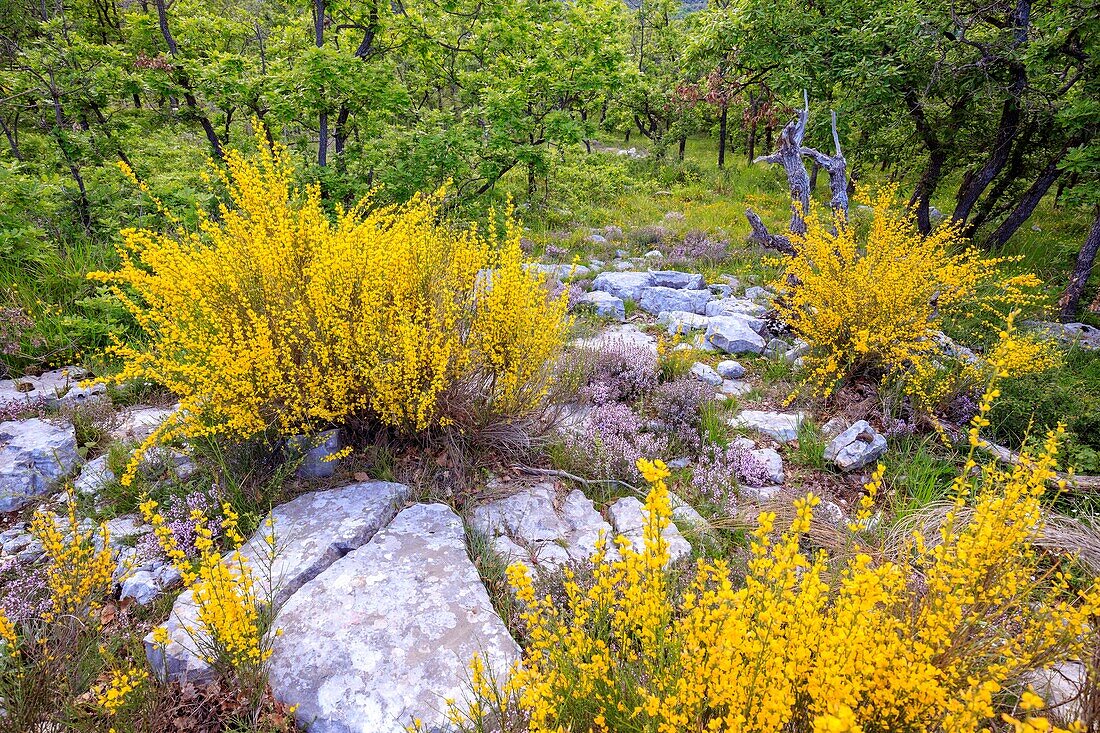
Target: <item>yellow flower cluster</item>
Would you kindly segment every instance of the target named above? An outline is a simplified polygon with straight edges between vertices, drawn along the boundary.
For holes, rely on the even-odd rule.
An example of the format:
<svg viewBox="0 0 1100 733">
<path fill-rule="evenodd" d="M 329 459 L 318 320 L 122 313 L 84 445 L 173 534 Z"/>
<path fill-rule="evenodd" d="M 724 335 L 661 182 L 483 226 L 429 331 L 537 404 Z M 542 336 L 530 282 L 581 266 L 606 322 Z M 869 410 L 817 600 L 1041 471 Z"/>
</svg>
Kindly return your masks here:
<svg viewBox="0 0 1100 733">
<path fill-rule="evenodd" d="M 109 716 L 113 716 L 128 703 L 133 693 L 138 690 L 148 679 L 148 672 L 140 668 L 112 670 L 109 680 L 94 690 L 95 703 L 103 713 Z"/>
<path fill-rule="evenodd" d="M 37 511 L 32 520 L 31 531 L 42 545 L 48 561 L 46 579 L 52 605 L 43 618 L 47 623 L 64 615 L 87 619 L 100 609 L 113 590 L 114 583 L 115 559 L 109 543 L 109 533 L 105 525 L 89 529 L 82 528 L 73 502 L 69 502 L 66 521 L 60 526 L 50 514 Z"/>
<path fill-rule="evenodd" d="M 828 397 L 840 379 L 857 374 L 875 374 L 899 382 L 904 390 L 927 409 L 960 387 L 960 380 L 981 383 L 982 364 L 945 354 L 937 334 L 950 324 L 980 322 L 995 334 L 1009 309 L 1036 303 L 1039 280 L 1031 275 L 1006 276 L 1001 271 L 1006 258 L 985 258 L 963 241 L 956 226 L 941 226 L 925 238 L 915 229 L 911 214 L 896 208 L 896 187 L 886 187 L 873 195 L 863 190 L 860 198 L 871 206 L 871 221 L 865 234 L 838 215 L 831 224 L 816 215 L 807 218 L 808 232 L 792 239 L 798 254 L 785 260 L 783 272 L 775 285 L 780 296 L 775 302 L 780 315 L 812 346 L 805 358 L 807 388 Z M 1018 338 L 1000 345 L 1001 353 L 992 356 L 1011 368 L 1006 375 L 1039 371 L 1051 365 L 1051 350 L 1041 343 Z"/>
<path fill-rule="evenodd" d="M 17 631 L 14 624 L 8 616 L 4 608 L 0 606 L 0 651 L 9 657 L 15 657 L 18 653 L 18 638 Z"/>
<path fill-rule="evenodd" d="M 367 200 L 328 219 L 317 187 L 295 190 L 289 153 L 280 145 L 271 150 L 258 132 L 255 160 L 231 151 L 217 174 L 231 199 L 215 219 L 202 217 L 200 231 L 171 235 L 149 230 L 123 230 L 120 269 L 88 276 L 108 283 L 148 336 L 147 346 L 116 344 L 112 350 L 126 362 L 116 380 L 148 379 L 166 386 L 181 398 L 180 419 L 166 424 L 148 441 L 216 433 L 246 437 L 274 427 L 283 435 L 306 433 L 353 418 L 375 421 L 411 434 L 456 421 L 475 411 L 509 417 L 532 410 L 547 393 L 553 362 L 567 332 L 566 297 L 548 298 L 543 276 L 524 267 L 518 229 L 510 222 L 499 246 L 495 232 L 454 228 L 441 221 L 441 195 L 417 197 L 403 206 L 372 208 Z"/>
<path fill-rule="evenodd" d="M 196 529 L 195 547 L 200 553 L 194 564 L 187 559 L 153 500 L 146 500 L 140 506 L 144 518 L 153 526 L 156 537 L 182 576 L 185 586 L 191 589 L 197 613 L 198 628 L 187 630 L 199 653 L 205 661 L 221 671 L 234 673 L 242 680 L 262 678 L 262 668 L 271 655 L 269 632 L 271 617 L 271 600 L 262 583 L 258 583 L 253 568 L 239 550 L 244 541 L 238 530 L 238 516 L 228 504 L 223 504 L 221 527 L 235 548 L 224 558 L 219 553 L 206 517 L 200 510 L 194 510 L 190 518 Z M 156 643 L 166 644 L 169 636 L 162 626 L 152 632 Z M 269 535 L 268 543 L 273 557 L 275 545 L 273 535 Z"/>
<path fill-rule="evenodd" d="M 668 549 L 660 534 L 670 515 L 663 463 L 638 462 L 650 485 L 644 552 L 636 553 L 620 541 L 620 560 L 597 551 L 593 582 L 583 587 L 567 573 L 565 609 L 537 596 L 526 568 L 517 564 L 508 569 L 530 636 L 524 659 L 497 699 L 515 699 L 533 732 L 642 730 L 657 733 L 700 731 L 894 732 L 935 730 L 962 733 L 986 728 L 1023 691 L 1018 682 L 1024 672 L 1084 653 L 1092 616 L 1100 611 L 1100 580 L 1085 591 L 1074 591 L 1060 572 L 1044 570 L 1031 543 L 1041 528 L 1040 504 L 1045 485 L 1053 477 L 1058 436 L 1052 433 L 1042 451 L 1006 471 L 990 465 L 974 477 L 968 467 L 956 483 L 957 505 L 934 543 L 916 535 L 900 557 L 878 561 L 859 549 L 833 567 L 824 553 L 806 554 L 802 548 L 818 499 L 811 494 L 796 502 L 796 517 L 780 532 L 773 513 L 763 512 L 753 535 L 747 577 L 737 585 L 725 561 L 700 562 L 693 584 L 678 596 L 667 574 Z M 1056 731 L 1039 717 L 1015 723 L 1017 731 Z"/>
</svg>

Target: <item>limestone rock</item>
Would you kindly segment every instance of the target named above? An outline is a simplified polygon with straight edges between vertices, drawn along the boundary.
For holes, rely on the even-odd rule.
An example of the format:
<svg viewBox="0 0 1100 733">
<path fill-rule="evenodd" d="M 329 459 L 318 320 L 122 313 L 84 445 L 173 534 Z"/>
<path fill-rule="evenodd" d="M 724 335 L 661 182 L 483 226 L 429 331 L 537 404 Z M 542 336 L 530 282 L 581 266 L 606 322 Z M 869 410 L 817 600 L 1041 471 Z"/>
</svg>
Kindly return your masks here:
<svg viewBox="0 0 1100 733">
<path fill-rule="evenodd" d="M 738 379 L 742 377 L 746 374 L 746 370 L 739 362 L 731 360 L 723 360 L 717 366 L 716 370 L 719 375 L 725 379 Z"/>
<path fill-rule="evenodd" d="M 769 436 L 781 443 L 788 443 L 797 439 L 799 427 L 804 417 L 803 412 L 791 413 L 784 413 L 750 410 L 744 410 L 730 420 L 730 426 L 751 429 Z"/>
<path fill-rule="evenodd" d="M 32 376 L 11 380 L 0 380 L 0 406 L 18 402 L 32 404 L 37 402 L 42 403 L 49 407 L 56 408 L 66 405 L 75 405 L 106 398 L 106 387 L 102 384 L 93 384 L 86 387 L 80 386 L 80 380 L 86 376 L 85 370 L 75 366 L 50 371 L 38 376 Z"/>
<path fill-rule="evenodd" d="M 739 315 L 753 317 L 763 316 L 767 309 L 752 300 L 730 297 L 709 301 L 706 307 L 706 316 L 735 316 Z"/>
<path fill-rule="evenodd" d="M 825 448 L 824 459 L 830 461 L 846 472 L 862 468 L 877 460 L 885 453 L 887 446 L 886 438 L 877 432 L 863 419 L 853 424 L 834 438 Z"/>
<path fill-rule="evenodd" d="M 656 270 L 651 272 L 653 286 L 672 288 L 676 289 L 699 290 L 706 287 L 704 278 L 701 274 L 693 273 L 688 273 L 670 270 Z"/>
<path fill-rule="evenodd" d="M 265 521 L 258 532 L 241 548 L 241 554 L 257 574 L 257 578 L 274 589 L 277 603 L 283 601 L 345 554 L 363 545 L 394 516 L 398 507 L 408 499 L 410 489 L 404 485 L 378 481 L 369 481 L 331 490 L 307 493 L 274 509 L 269 515 L 274 527 L 268 528 Z M 171 678 L 206 679 L 212 674 L 210 668 L 193 653 L 195 647 L 185 627 L 196 625 L 197 611 L 190 591 L 185 591 L 177 600 L 166 624 L 170 640 L 165 649 L 155 645 L 150 634 L 145 640 L 146 651 L 153 669 L 166 671 Z M 276 540 L 276 554 L 272 561 L 264 538 L 273 528 Z"/>
<path fill-rule="evenodd" d="M 148 437 L 166 420 L 175 414 L 175 410 L 152 407 L 136 407 L 122 413 L 120 425 L 111 431 L 111 436 L 119 441 L 139 443 Z"/>
<path fill-rule="evenodd" d="M 709 322 L 707 317 L 694 313 L 683 311 L 665 311 L 658 314 L 658 324 L 667 325 L 669 335 L 686 335 L 694 331 L 705 330 Z"/>
<path fill-rule="evenodd" d="M 624 300 L 636 300 L 641 289 L 651 285 L 653 276 L 648 272 L 604 272 L 597 276 L 593 282 L 593 290 L 603 291 Z"/>
<path fill-rule="evenodd" d="M 0 423 L 0 513 L 20 509 L 51 490 L 64 478 L 70 474 L 79 461 L 77 451 L 75 430 L 71 424 L 59 424 L 36 418 Z"/>
<path fill-rule="evenodd" d="M 522 542 L 539 544 L 560 541 L 566 536 L 567 526 L 554 508 L 555 490 L 551 483 L 541 482 L 521 489 L 512 495 L 475 508 L 471 516 L 471 525 L 478 531 L 490 537 L 506 534 Z"/>
<path fill-rule="evenodd" d="M 657 315 L 665 311 L 682 311 L 704 315 L 707 302 L 713 297 L 708 290 L 680 290 L 666 287 L 648 286 L 638 289 L 636 300 L 640 309 L 650 314 Z"/>
<path fill-rule="evenodd" d="M 722 384 L 723 379 L 712 367 L 702 362 L 695 362 L 690 369 L 691 376 L 711 386 L 718 386 Z"/>
<path fill-rule="evenodd" d="M 570 559 L 577 561 L 588 561 L 596 550 L 597 541 L 603 536 L 605 540 L 605 548 L 614 553 L 612 527 L 596 510 L 593 502 L 578 489 L 574 489 L 566 498 L 563 504 L 561 514 L 570 529 L 565 544 Z"/>
<path fill-rule="evenodd" d="M 765 343 L 758 333 L 752 329 L 745 319 L 728 316 L 718 316 L 710 318 L 705 336 L 708 342 L 724 352 L 732 354 L 749 353 L 759 354 L 763 351 Z"/>
<path fill-rule="evenodd" d="M 626 319 L 625 305 L 622 299 L 603 291 L 596 290 L 585 293 L 576 300 L 581 304 L 587 304 L 593 306 L 598 316 L 622 321 Z"/>
<path fill-rule="evenodd" d="M 86 496 L 94 496 L 117 478 L 107 465 L 108 455 L 102 455 L 83 465 L 79 474 L 74 482 L 74 487 L 77 492 Z"/>
<path fill-rule="evenodd" d="M 622 345 L 633 346 L 645 349 L 656 356 L 657 350 L 657 341 L 653 336 L 642 331 L 632 324 L 623 324 L 610 327 L 590 338 L 580 339 L 574 342 L 576 347 L 602 350 Z"/>
<path fill-rule="evenodd" d="M 770 448 L 756 449 L 750 452 L 756 460 L 766 466 L 768 471 L 768 475 L 766 485 L 779 485 L 783 484 L 785 479 L 784 468 L 782 458 L 778 452 Z"/>
<path fill-rule="evenodd" d="M 410 506 L 366 545 L 348 554 L 301 588 L 283 608 L 277 622 L 284 634 L 275 640 L 269 680 L 276 699 L 296 707 L 296 721 L 314 733 L 403 733 L 416 717 L 426 730 L 449 729 L 444 698 L 465 699 L 471 658 L 481 653 L 491 674 L 503 679 L 521 651 L 496 613 L 475 567 L 468 558 L 462 520 L 443 504 Z"/>
<path fill-rule="evenodd" d="M 643 504 L 638 498 L 631 496 L 618 499 L 608 507 L 608 515 L 617 534 L 623 536 L 628 540 L 635 551 L 640 552 L 644 551 L 644 528 L 647 517 L 647 513 Z M 662 534 L 669 547 L 669 560 L 673 562 L 691 553 L 691 546 L 671 521 Z"/>
</svg>

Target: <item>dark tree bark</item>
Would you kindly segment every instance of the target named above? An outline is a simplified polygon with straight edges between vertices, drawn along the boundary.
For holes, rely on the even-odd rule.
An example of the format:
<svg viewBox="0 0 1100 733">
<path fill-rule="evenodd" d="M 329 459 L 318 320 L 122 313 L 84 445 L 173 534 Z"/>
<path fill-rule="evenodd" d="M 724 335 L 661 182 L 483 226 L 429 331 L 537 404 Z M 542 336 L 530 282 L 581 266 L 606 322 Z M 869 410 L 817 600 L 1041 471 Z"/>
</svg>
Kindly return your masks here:
<svg viewBox="0 0 1100 733">
<path fill-rule="evenodd" d="M 725 162 L 727 139 L 728 113 L 728 104 L 723 104 L 719 121 L 719 141 L 717 165 L 719 169 L 724 168 Z"/>
<path fill-rule="evenodd" d="M 177 80 L 184 91 L 185 102 L 202 127 L 207 137 L 216 158 L 220 159 L 224 158 L 224 153 L 216 132 L 212 124 L 200 107 L 194 94 L 190 80 L 182 68 L 177 66 L 176 71 Z M 177 59 L 179 54 L 178 46 L 171 32 L 168 20 L 165 0 L 156 0 L 159 28 L 173 59 Z"/>
<path fill-rule="evenodd" d="M 328 114 L 327 109 L 322 109 L 319 115 L 319 122 L 318 165 L 322 167 L 327 166 L 327 154 L 329 141 Z M 316 48 L 322 48 L 324 41 L 324 25 L 326 12 L 324 0 L 314 0 L 313 4 L 314 26 L 314 39 Z"/>
<path fill-rule="evenodd" d="M 66 162 L 70 174 L 78 188 L 77 208 L 80 221 L 86 233 L 91 235 L 91 208 L 86 185 L 79 167 L 65 138 L 66 119 L 61 100 L 61 93 L 56 85 L 54 71 L 50 68 L 48 78 L 48 88 L 50 92 L 54 114 L 54 120 L 53 135 L 56 143 Z"/>
<path fill-rule="evenodd" d="M 1067 322 L 1075 320 L 1080 308 L 1080 300 L 1092 272 L 1095 260 L 1100 249 L 1100 204 L 1094 207 L 1094 220 L 1083 245 L 1079 252 L 1066 289 L 1059 300 L 1061 321 Z"/>
<path fill-rule="evenodd" d="M 757 214 L 751 209 L 747 209 L 745 213 L 752 231 L 749 236 L 749 241 L 756 243 L 766 248 L 775 250 L 788 255 L 794 255 L 796 252 L 789 238 L 783 235 L 774 234 L 770 233 Z"/>
<path fill-rule="evenodd" d="M 17 134 L 17 122 L 10 128 L 1 117 L 0 118 L 0 125 L 8 141 L 11 152 L 14 158 L 18 161 L 23 161 L 24 159 L 18 143 Z"/>
<path fill-rule="evenodd" d="M 678 159 L 681 163 L 684 161 L 686 148 L 686 135 L 680 135 L 678 143 Z"/>
<path fill-rule="evenodd" d="M 918 229 L 923 234 L 928 234 L 931 230 L 929 207 L 930 199 L 942 176 L 946 154 L 938 137 L 927 120 L 924 110 L 914 90 L 909 90 L 904 97 L 910 115 L 914 122 L 918 135 L 922 140 L 928 152 L 929 159 L 918 181 L 909 205 L 915 209 Z"/>
<path fill-rule="evenodd" d="M 1030 187 L 1022 195 L 1012 210 L 984 243 L 987 248 L 995 250 L 1000 249 L 1017 230 L 1028 219 L 1043 197 L 1061 173 L 1059 166 L 1061 160 L 1068 148 L 1064 148 L 1060 154 L 1050 160 L 1047 165 Z"/>
<path fill-rule="evenodd" d="M 1003 105 L 1001 115 L 989 154 L 984 164 L 977 171 L 968 171 L 964 177 L 956 198 L 956 206 L 952 216 L 955 221 L 964 224 L 984 191 L 1008 163 L 1013 144 L 1019 132 L 1021 122 L 1023 97 L 1027 84 L 1026 68 L 1022 62 L 1014 59 L 1009 62 L 1010 76 L 1008 95 Z M 1018 0 L 1009 20 L 1013 28 L 1015 48 L 1026 45 L 1030 18 L 1031 0 Z"/>
</svg>

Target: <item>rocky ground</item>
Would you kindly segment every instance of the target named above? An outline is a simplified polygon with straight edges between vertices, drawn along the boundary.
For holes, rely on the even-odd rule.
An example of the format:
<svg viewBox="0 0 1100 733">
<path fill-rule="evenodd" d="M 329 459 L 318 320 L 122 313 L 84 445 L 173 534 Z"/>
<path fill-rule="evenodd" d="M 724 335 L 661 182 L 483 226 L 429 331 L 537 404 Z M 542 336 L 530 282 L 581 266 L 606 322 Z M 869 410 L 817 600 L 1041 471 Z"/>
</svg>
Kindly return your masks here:
<svg viewBox="0 0 1100 733">
<path fill-rule="evenodd" d="M 242 553 L 269 574 L 282 607 L 275 625 L 282 629 L 271 662 L 271 686 L 278 699 L 297 706 L 298 720 L 314 731 L 403 731 L 415 716 L 428 728 L 445 722 L 444 698 L 461 699 L 472 655 L 482 653 L 492 670 L 503 675 L 521 651 L 484 585 L 468 541 L 480 537 L 504 563 L 521 562 L 550 577 L 566 564 L 585 564 L 601 536 L 621 535 L 640 547 L 645 510 L 638 494 L 604 491 L 550 469 L 538 477 L 494 477 L 460 515 L 443 503 L 415 503 L 408 485 L 358 480 L 302 494 L 270 512 L 279 551 L 271 559 L 261 536 L 250 538 Z M 740 488 L 737 511 L 746 517 L 809 486 L 826 496 L 818 516 L 833 525 L 845 521 L 852 498 L 829 487 L 858 486 L 887 449 L 886 437 L 865 420 L 822 420 L 829 481 L 815 481 L 789 462 L 786 452 L 798 441 L 806 411 L 778 409 L 755 371 L 736 360 L 759 357 L 798 365 L 807 345 L 776 330 L 769 315 L 770 291 L 758 286 L 743 288 L 734 277 L 708 283 L 701 274 L 661 268 L 659 251 L 632 259 L 623 251 L 615 260 L 584 265 L 538 265 L 554 280 L 591 280 L 591 289 L 575 288 L 574 305 L 594 326 L 572 346 L 605 350 L 624 344 L 656 353 L 660 347 L 690 353 L 689 377 L 704 385 L 710 400 L 734 404 L 725 414 L 730 429 L 742 435 L 735 442 L 765 470 Z M 61 515 L 70 497 L 94 508 L 115 478 L 103 445 L 89 461 L 72 416 L 77 409 L 109 400 L 103 386 L 82 386 L 78 369 L 0 382 L 0 415 L 20 416 L 0 423 L 0 577 L 27 577 L 44 554 L 25 522 L 31 506 Z M 116 575 L 121 600 L 144 605 L 178 590 L 179 575 L 162 555 L 148 551 L 151 528 L 135 514 L 121 514 L 106 522 L 120 561 Z M 212 672 L 194 653 L 186 628 L 194 625 L 195 609 L 188 591 L 177 596 L 166 624 L 171 639 L 167 647 L 145 640 L 152 667 L 168 677 L 202 680 Z M 173 413 L 172 407 L 138 405 L 112 411 L 110 441 L 132 448 Z M 673 561 L 691 557 L 712 520 L 679 496 L 667 535 Z M 185 451 L 164 450 L 147 461 L 150 481 L 185 481 L 197 468 Z M 592 407 L 577 403 L 562 430 L 583 431 Z"/>
</svg>

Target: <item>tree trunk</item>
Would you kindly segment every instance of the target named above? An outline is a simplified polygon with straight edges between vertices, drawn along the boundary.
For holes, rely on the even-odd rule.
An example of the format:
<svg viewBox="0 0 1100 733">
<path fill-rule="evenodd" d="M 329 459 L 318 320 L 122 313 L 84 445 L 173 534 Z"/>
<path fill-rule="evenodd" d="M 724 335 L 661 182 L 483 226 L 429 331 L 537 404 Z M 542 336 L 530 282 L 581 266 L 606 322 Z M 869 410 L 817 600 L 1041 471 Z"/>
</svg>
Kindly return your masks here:
<svg viewBox="0 0 1100 733">
<path fill-rule="evenodd" d="M 679 137 L 678 148 L 678 158 L 679 162 L 683 162 L 685 157 L 686 141 L 686 135 L 682 135 Z"/>
<path fill-rule="evenodd" d="M 216 132 L 209 119 L 200 108 L 187 75 L 181 68 L 177 67 L 176 74 L 180 85 L 184 90 L 185 101 L 188 107 L 196 117 L 204 131 L 215 155 L 219 160 L 225 156 Z M 165 0 L 156 0 L 159 27 L 170 54 L 175 60 L 178 56 L 179 52 L 178 46 L 170 30 L 167 14 Z"/>
<path fill-rule="evenodd" d="M 751 164 L 755 158 L 755 150 L 757 127 L 757 121 L 754 117 L 751 123 L 747 139 L 747 162 Z"/>
<path fill-rule="evenodd" d="M 319 166 L 323 167 L 327 166 L 327 156 L 329 141 L 328 111 L 322 108 L 319 115 L 319 136 L 317 161 Z M 324 23 L 326 10 L 324 0 L 314 0 L 313 6 L 314 24 L 314 39 L 316 48 L 321 48 L 324 43 Z"/>
<path fill-rule="evenodd" d="M 1066 289 L 1059 300 L 1060 310 L 1060 317 L 1063 322 L 1068 322 L 1076 319 L 1080 305 L 1080 300 L 1091 274 L 1097 254 L 1100 249 L 1100 204 L 1094 207 L 1094 221 L 1079 252 Z"/>
<path fill-rule="evenodd" d="M 989 155 L 982 167 L 976 171 L 968 171 L 964 177 L 957 196 L 955 209 L 951 217 L 956 221 L 964 225 L 972 209 L 982 194 L 1007 163 L 1020 126 L 1023 96 L 1027 83 L 1026 67 L 1020 61 L 1011 61 L 1010 65 L 1011 71 L 1011 81 Z M 1030 18 L 1031 0 L 1018 0 L 1016 7 L 1010 15 L 1010 22 L 1014 29 L 1015 45 L 1018 49 L 1027 44 L 1027 35 Z"/>
<path fill-rule="evenodd" d="M 727 140 L 728 110 L 728 104 L 722 104 L 721 113 L 719 123 L 719 137 L 718 158 L 717 163 L 719 170 L 725 167 L 725 159 Z"/>
<path fill-rule="evenodd" d="M 1028 219 L 1043 197 L 1060 174 L 1059 164 L 1065 152 L 1064 148 L 1062 153 L 1051 160 L 1038 178 L 1021 197 L 1015 207 L 990 236 L 985 244 L 986 248 L 997 250 L 1004 246 L 1015 231 Z"/>
</svg>

